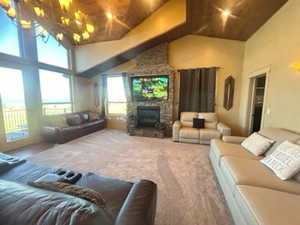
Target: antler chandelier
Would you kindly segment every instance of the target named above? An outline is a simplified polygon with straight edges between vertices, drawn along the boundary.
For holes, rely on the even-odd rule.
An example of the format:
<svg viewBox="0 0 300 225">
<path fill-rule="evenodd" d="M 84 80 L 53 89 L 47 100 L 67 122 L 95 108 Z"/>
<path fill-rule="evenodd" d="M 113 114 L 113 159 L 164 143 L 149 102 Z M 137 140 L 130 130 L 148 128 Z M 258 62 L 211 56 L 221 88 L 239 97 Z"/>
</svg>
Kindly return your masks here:
<svg viewBox="0 0 300 225">
<path fill-rule="evenodd" d="M 19 24 L 24 29 L 35 28 L 37 35 L 42 37 L 45 42 L 48 42 L 50 32 L 59 42 L 63 41 L 67 33 L 72 33 L 72 38 L 75 44 L 79 43 L 83 40 L 88 40 L 94 32 L 95 28 L 88 16 L 80 10 L 72 0 L 0 0 L 0 5 L 4 10 L 9 18 L 15 22 L 15 24 Z M 44 27 L 47 25 L 49 32 Z"/>
</svg>

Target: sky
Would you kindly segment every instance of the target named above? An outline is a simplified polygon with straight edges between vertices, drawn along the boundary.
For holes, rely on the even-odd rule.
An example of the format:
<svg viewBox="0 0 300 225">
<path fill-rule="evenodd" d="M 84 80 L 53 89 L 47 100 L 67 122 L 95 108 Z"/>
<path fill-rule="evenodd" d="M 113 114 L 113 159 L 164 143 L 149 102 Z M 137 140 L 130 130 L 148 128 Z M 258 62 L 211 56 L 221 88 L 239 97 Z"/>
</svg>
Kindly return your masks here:
<svg viewBox="0 0 300 225">
<path fill-rule="evenodd" d="M 126 100 L 124 88 L 123 79 L 123 78 L 119 76 L 117 77 L 109 77 L 107 80 L 108 99 L 108 101 L 115 102 L 125 102 Z"/>
<path fill-rule="evenodd" d="M 0 9 L 0 52 L 1 52 L 12 55 L 19 56 L 19 52 L 18 35 L 16 26 L 13 23 L 7 16 L 2 9 L 1 7 Z"/>
<path fill-rule="evenodd" d="M 24 104 L 24 91 L 22 73 L 20 70 L 13 69 L 0 67 L 0 89 L 1 99 L 3 103 L 7 104 L 11 102 L 19 104 Z"/>
</svg>

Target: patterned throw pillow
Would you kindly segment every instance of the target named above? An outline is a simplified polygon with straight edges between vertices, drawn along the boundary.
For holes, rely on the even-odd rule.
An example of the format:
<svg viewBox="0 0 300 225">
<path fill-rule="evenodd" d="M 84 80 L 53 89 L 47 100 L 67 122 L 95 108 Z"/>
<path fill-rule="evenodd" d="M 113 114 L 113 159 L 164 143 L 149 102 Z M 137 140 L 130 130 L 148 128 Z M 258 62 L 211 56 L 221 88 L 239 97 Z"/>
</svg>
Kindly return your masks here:
<svg viewBox="0 0 300 225">
<path fill-rule="evenodd" d="M 89 112 L 89 121 L 93 121 L 98 120 L 100 119 L 100 115 L 97 113 L 93 112 Z"/>
<path fill-rule="evenodd" d="M 285 180 L 286 180 L 292 177 L 298 172 L 300 171 L 300 146 L 292 143 L 288 141 L 286 141 L 277 147 L 277 148 L 272 154 L 264 158 L 261 162 L 272 170 L 280 179 Z"/>
<path fill-rule="evenodd" d="M 247 150 L 253 154 L 257 156 L 259 156 L 263 154 L 271 147 L 274 142 L 273 140 L 267 138 L 262 136 L 257 133 L 253 133 L 253 134 L 244 140 L 241 145 Z"/>
</svg>

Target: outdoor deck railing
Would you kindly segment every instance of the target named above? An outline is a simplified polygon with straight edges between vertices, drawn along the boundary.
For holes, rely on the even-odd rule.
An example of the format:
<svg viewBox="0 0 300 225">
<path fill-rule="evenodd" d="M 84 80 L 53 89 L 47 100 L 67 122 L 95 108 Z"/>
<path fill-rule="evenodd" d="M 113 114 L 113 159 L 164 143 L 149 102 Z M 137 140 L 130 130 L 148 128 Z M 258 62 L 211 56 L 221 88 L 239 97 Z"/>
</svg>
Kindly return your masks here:
<svg viewBox="0 0 300 225">
<path fill-rule="evenodd" d="M 5 128 L 6 133 L 16 131 L 27 129 L 27 121 L 26 110 L 24 109 L 4 109 L 3 112 Z"/>
</svg>

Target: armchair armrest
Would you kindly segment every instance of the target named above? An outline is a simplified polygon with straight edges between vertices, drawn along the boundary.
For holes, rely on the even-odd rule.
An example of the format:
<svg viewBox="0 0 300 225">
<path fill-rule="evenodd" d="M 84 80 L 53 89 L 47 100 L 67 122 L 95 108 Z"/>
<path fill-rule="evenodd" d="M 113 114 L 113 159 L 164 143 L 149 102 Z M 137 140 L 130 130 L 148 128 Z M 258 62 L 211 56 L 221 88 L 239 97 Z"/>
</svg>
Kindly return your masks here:
<svg viewBox="0 0 300 225">
<path fill-rule="evenodd" d="M 231 136 L 231 128 L 228 126 L 222 123 L 218 123 L 217 125 L 217 129 L 220 133 L 221 131 L 222 136 Z"/>
<path fill-rule="evenodd" d="M 182 126 L 181 122 L 179 121 L 175 121 L 173 125 L 173 133 L 172 135 L 173 141 L 179 141 L 179 133 L 180 129 Z"/>
<path fill-rule="evenodd" d="M 223 136 L 222 140 L 227 143 L 237 144 L 241 144 L 246 138 L 247 137 L 235 136 Z"/>
</svg>

